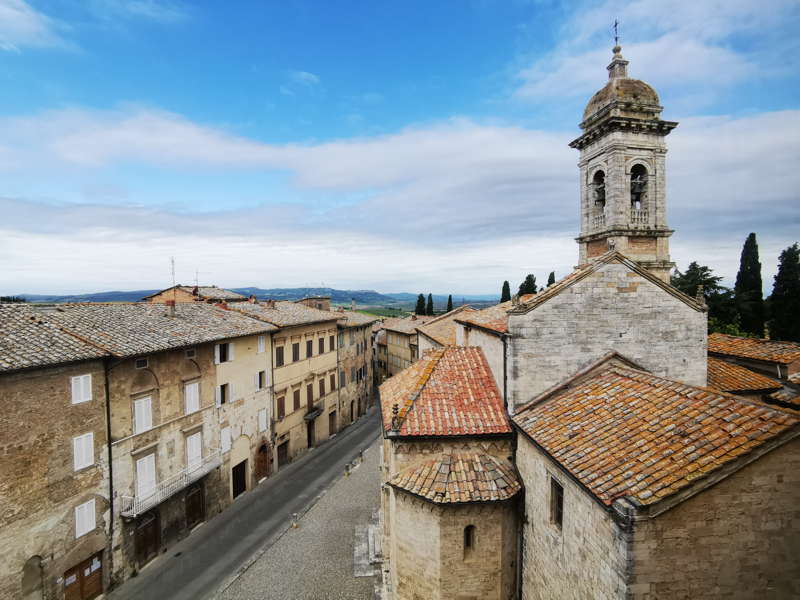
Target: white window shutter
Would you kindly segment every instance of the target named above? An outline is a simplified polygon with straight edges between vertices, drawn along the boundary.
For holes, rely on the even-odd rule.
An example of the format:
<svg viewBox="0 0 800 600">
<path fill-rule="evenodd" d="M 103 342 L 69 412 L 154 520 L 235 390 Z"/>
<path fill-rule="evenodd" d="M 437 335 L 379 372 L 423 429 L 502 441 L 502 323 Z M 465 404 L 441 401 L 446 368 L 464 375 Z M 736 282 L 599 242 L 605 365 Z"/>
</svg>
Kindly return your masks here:
<svg viewBox="0 0 800 600">
<path fill-rule="evenodd" d="M 199 382 L 192 382 L 194 383 L 185 384 L 185 413 L 188 414 L 195 412 L 199 409 Z"/>
<path fill-rule="evenodd" d="M 230 402 L 234 402 L 236 399 L 235 387 L 234 383 L 230 383 L 228 384 L 230 396 Z"/>
<path fill-rule="evenodd" d="M 155 454 L 150 454 L 136 461 L 137 496 L 143 498 L 147 498 L 154 492 L 156 485 L 155 462 Z"/>
<path fill-rule="evenodd" d="M 265 352 L 265 339 L 266 339 L 264 335 L 260 335 L 259 337 L 258 335 L 258 353 L 262 353 Z"/>
<path fill-rule="evenodd" d="M 81 402 L 82 394 L 82 381 L 80 376 L 76 377 L 71 377 L 71 399 L 73 404 Z"/>
<path fill-rule="evenodd" d="M 186 438 L 187 460 L 187 468 L 190 472 L 196 469 L 202 464 L 202 441 L 201 432 L 198 432 Z"/>
<path fill-rule="evenodd" d="M 233 361 L 235 357 L 235 351 L 234 353 L 235 343 L 232 341 L 228 343 L 228 359 L 229 361 Z"/>
<path fill-rule="evenodd" d="M 82 467 L 83 461 L 83 455 L 82 436 L 73 438 L 73 460 L 74 470 L 76 471 Z"/>
<path fill-rule="evenodd" d="M 221 404 L 221 387 L 219 386 L 215 386 L 215 406 L 220 408 Z"/>
<path fill-rule="evenodd" d="M 75 537 L 78 538 L 90 532 L 95 529 L 95 500 L 93 499 L 76 507 L 74 511 L 75 517 Z"/>
<path fill-rule="evenodd" d="M 260 388 L 259 387 L 259 374 L 257 371 L 254 376 L 254 388 L 257 392 Z"/>
<path fill-rule="evenodd" d="M 215 344 L 214 349 L 214 362 L 216 365 L 220 364 L 220 346 L 219 344 Z"/>
<path fill-rule="evenodd" d="M 87 374 L 82 377 L 83 382 L 83 396 L 82 394 L 83 401 L 92 401 L 92 378 L 91 374 Z"/>
</svg>

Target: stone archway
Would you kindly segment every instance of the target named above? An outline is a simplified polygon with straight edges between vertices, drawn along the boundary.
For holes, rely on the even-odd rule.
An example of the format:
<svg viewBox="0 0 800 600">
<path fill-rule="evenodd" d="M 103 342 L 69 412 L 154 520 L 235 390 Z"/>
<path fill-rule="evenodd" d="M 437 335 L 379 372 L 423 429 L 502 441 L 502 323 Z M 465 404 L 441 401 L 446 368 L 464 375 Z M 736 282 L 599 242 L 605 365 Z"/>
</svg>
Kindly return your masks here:
<svg viewBox="0 0 800 600">
<path fill-rule="evenodd" d="M 22 600 L 43 600 L 44 596 L 42 564 L 42 558 L 37 555 L 27 559 L 22 571 L 21 594 Z"/>
</svg>

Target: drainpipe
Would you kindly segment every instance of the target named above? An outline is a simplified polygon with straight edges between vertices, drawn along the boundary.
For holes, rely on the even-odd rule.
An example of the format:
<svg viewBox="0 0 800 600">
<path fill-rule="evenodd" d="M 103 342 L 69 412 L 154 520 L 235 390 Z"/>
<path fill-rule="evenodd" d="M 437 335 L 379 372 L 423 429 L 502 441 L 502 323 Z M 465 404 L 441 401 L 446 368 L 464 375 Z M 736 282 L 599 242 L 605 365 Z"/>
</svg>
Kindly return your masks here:
<svg viewBox="0 0 800 600">
<path fill-rule="evenodd" d="M 275 398 L 274 385 L 274 337 L 271 331 L 269 335 L 270 343 L 269 363 L 270 369 L 270 391 L 269 422 L 270 430 L 269 435 L 271 444 L 274 448 L 272 455 L 271 476 L 277 472 L 277 455 L 276 434 L 274 425 L 276 421 L 275 420 L 274 402 Z"/>
<path fill-rule="evenodd" d="M 113 463 L 111 429 L 110 391 L 109 384 L 109 357 L 103 358 L 104 375 L 106 426 L 108 467 L 109 479 L 109 507 L 110 511 L 109 528 L 109 550 L 108 554 L 109 570 L 109 588 L 112 588 L 113 566 L 113 557 L 114 513 L 114 495 L 113 472 Z"/>
</svg>

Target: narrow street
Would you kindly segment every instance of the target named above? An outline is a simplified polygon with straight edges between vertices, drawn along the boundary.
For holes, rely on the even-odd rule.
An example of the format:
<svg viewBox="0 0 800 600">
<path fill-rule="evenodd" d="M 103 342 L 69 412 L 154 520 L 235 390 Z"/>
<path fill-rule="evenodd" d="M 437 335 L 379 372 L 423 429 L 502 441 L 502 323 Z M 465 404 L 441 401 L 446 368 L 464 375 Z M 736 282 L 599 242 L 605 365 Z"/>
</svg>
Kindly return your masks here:
<svg viewBox="0 0 800 600">
<path fill-rule="evenodd" d="M 292 513 L 304 514 L 319 496 L 341 477 L 346 466 L 375 441 L 379 434 L 378 410 L 374 406 L 362 419 L 330 440 L 284 468 L 252 491 L 237 499 L 232 506 L 197 529 L 192 534 L 145 567 L 137 577 L 129 580 L 108 596 L 114 600 L 196 600 L 213 597 L 220 586 L 224 585 L 260 550 L 274 543 L 290 524 Z"/>
</svg>

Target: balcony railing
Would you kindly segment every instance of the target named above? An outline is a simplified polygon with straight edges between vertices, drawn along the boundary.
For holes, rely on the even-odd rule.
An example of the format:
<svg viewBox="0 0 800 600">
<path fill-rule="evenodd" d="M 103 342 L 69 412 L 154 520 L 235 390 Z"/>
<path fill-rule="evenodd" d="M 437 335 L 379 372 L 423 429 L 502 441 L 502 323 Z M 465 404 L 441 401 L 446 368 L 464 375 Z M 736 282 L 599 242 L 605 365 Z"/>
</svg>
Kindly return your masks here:
<svg viewBox="0 0 800 600">
<path fill-rule="evenodd" d="M 631 224 L 647 224 L 649 221 L 649 215 L 647 209 L 631 209 Z"/>
<path fill-rule="evenodd" d="M 605 226 L 605 216 L 604 212 L 599 214 L 593 215 L 592 224 L 594 228 L 599 228 Z"/>
<path fill-rule="evenodd" d="M 143 494 L 134 496 L 121 496 L 121 516 L 134 518 L 144 513 L 163 502 L 178 492 L 204 476 L 221 464 L 220 453 L 218 449 L 212 449 L 199 461 L 160 482 L 151 490 Z"/>
</svg>

